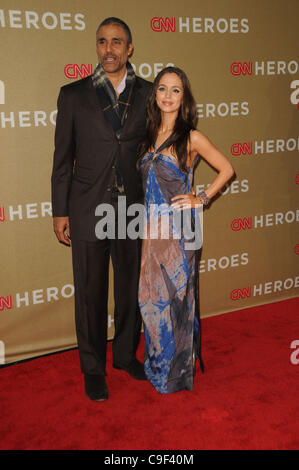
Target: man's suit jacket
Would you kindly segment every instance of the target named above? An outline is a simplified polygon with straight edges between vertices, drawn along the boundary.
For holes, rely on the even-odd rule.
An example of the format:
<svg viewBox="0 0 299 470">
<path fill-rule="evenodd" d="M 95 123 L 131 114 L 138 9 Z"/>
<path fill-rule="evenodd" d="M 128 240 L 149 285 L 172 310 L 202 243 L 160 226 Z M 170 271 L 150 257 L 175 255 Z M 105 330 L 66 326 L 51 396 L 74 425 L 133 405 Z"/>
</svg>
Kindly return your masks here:
<svg viewBox="0 0 299 470">
<path fill-rule="evenodd" d="M 94 212 L 98 204 L 110 202 L 114 176 L 114 170 L 116 154 L 120 151 L 120 163 L 126 197 L 129 204 L 142 200 L 142 186 L 136 166 L 138 145 L 145 133 L 146 103 L 152 84 L 136 76 L 134 100 L 131 105 L 119 141 L 112 127 L 101 110 L 97 94 L 90 76 L 62 87 L 58 99 L 58 110 L 55 135 L 55 147 L 52 178 L 52 204 L 53 216 L 69 216 L 70 224 L 71 238 L 81 239 L 91 241 L 96 240 L 95 227 L 97 219 Z"/>
</svg>

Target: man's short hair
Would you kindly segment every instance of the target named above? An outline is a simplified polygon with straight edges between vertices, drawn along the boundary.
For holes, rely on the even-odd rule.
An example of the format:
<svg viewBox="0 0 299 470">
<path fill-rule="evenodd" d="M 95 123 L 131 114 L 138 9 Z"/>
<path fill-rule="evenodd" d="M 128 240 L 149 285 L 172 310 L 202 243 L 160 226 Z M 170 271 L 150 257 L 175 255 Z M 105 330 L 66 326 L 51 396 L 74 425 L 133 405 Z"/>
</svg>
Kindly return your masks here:
<svg viewBox="0 0 299 470">
<path fill-rule="evenodd" d="M 125 30 L 127 37 L 128 40 L 127 45 L 132 44 L 132 35 L 130 29 L 126 23 L 122 20 L 118 18 L 114 17 L 109 17 L 102 21 L 100 25 L 98 27 L 96 33 L 97 34 L 99 30 L 102 26 L 105 26 L 111 24 L 115 24 L 120 26 Z"/>
</svg>

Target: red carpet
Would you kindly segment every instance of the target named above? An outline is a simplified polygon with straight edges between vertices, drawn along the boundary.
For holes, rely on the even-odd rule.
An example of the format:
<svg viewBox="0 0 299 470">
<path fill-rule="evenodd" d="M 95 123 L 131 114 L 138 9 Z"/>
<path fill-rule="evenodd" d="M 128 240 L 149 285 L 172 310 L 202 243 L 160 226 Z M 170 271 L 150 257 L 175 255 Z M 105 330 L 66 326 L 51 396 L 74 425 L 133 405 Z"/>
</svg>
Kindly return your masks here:
<svg viewBox="0 0 299 470">
<path fill-rule="evenodd" d="M 111 342 L 108 349 L 107 381 L 110 395 L 108 402 L 94 403 L 85 397 L 79 365 L 77 350 L 62 353 L 6 367 L 0 370 L 1 431 L 0 449 L 82 449 L 127 450 L 148 449 L 152 450 L 225 449 L 299 449 L 299 366 L 291 363 L 291 342 L 299 339 L 299 298 L 208 318 L 202 320 L 204 375 L 197 371 L 193 393 L 186 391 L 166 396 L 158 394 L 148 382 L 139 382 L 130 378 L 126 373 L 112 369 L 111 360 Z M 143 338 L 137 355 L 143 356 Z"/>
</svg>

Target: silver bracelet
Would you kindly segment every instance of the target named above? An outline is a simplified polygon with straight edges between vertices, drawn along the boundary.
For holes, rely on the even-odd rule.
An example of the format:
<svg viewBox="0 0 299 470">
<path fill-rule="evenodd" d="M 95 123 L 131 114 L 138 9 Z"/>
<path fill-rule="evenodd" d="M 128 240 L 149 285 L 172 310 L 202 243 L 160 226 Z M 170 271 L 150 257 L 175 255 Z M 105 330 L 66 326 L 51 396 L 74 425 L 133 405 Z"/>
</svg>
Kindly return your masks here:
<svg viewBox="0 0 299 470">
<path fill-rule="evenodd" d="M 210 201 L 210 199 L 207 195 L 205 191 L 201 191 L 200 193 L 199 191 L 198 197 L 200 201 L 200 203 L 201 203 L 205 206 L 209 205 Z"/>
</svg>

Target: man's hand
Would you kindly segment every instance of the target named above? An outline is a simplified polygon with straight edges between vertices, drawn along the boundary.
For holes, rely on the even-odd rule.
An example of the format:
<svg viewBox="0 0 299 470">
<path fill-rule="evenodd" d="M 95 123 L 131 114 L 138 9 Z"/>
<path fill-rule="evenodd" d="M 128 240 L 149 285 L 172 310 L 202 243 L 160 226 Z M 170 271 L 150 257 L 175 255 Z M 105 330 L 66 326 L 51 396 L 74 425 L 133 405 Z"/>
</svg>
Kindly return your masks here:
<svg viewBox="0 0 299 470">
<path fill-rule="evenodd" d="M 70 217 L 54 217 L 53 220 L 53 228 L 59 242 L 63 243 L 69 246 L 71 245 L 70 240 L 69 218 Z"/>
</svg>

